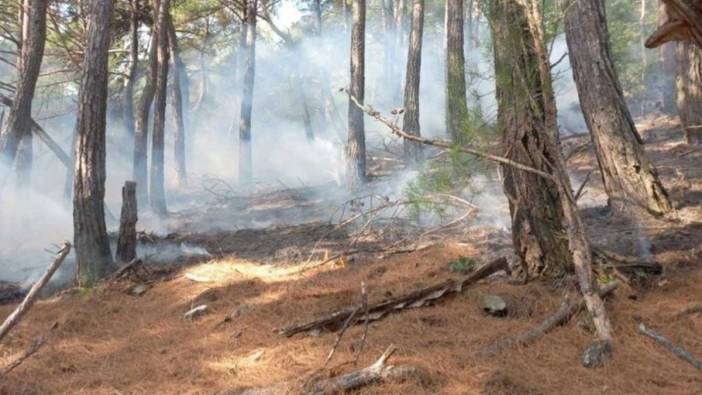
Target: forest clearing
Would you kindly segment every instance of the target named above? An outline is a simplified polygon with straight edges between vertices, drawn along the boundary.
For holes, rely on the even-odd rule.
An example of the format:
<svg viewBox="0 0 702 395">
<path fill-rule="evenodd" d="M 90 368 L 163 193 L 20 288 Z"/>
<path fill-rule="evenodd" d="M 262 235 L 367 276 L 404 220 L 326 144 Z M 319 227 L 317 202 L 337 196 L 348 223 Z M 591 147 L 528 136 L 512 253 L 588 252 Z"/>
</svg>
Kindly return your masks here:
<svg viewBox="0 0 702 395">
<path fill-rule="evenodd" d="M 340 394 L 698 394 L 702 389 L 702 8 L 699 0 L 544 0 L 276 0 L 84 0 L 0 0 L 0 305 L 0 394 Z"/>
</svg>

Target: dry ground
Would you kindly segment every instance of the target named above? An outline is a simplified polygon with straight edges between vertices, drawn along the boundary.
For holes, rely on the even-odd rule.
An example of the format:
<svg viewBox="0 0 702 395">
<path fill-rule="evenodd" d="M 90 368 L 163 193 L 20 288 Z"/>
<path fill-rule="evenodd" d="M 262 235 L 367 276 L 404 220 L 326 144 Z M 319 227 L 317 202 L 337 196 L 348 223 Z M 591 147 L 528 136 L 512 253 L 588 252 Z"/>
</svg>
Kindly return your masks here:
<svg viewBox="0 0 702 395">
<path fill-rule="evenodd" d="M 55 321 L 60 325 L 43 349 L 0 382 L 0 392 L 10 394 L 138 394 L 147 393 L 210 394 L 233 388 L 297 381 L 311 374 L 326 375 L 349 371 L 364 328 L 359 326 L 349 329 L 328 369 L 320 370 L 336 338 L 336 333 L 302 334 L 287 339 L 275 333 L 276 328 L 318 316 L 333 309 L 358 303 L 361 281 L 367 281 L 371 300 L 377 300 L 454 276 L 447 263 L 463 255 L 484 263 L 499 253 L 494 245 L 499 233 L 489 229 L 474 229 L 462 243 L 450 238 L 425 250 L 378 259 L 371 257 L 352 264 L 331 264 L 300 274 L 296 264 L 267 264 L 232 249 L 209 260 L 184 267 L 151 284 L 140 298 L 129 294 L 134 282 L 126 280 L 87 291 L 74 290 L 38 303 L 19 326 L 0 344 L 0 365 L 14 358 Z M 702 358 L 702 314 L 674 317 L 677 312 L 693 303 L 702 303 L 702 209 L 702 153 L 680 144 L 680 136 L 670 122 L 659 119 L 645 135 L 652 155 L 678 207 L 678 220 L 621 220 L 608 217 L 598 205 L 602 198 L 596 172 L 588 186 L 585 214 L 595 241 L 623 253 L 636 254 L 663 264 L 664 274 L 651 280 L 644 289 L 620 287 L 608 303 L 616 338 L 614 359 L 603 368 L 590 370 L 580 366 L 578 356 L 593 338 L 586 314 L 581 314 L 528 347 L 507 350 L 490 358 L 477 353 L 490 342 L 533 326 L 558 307 L 564 293 L 553 285 L 535 282 L 524 285 L 511 285 L 498 275 L 434 306 L 395 313 L 370 325 L 366 347 L 358 365 L 369 365 L 392 343 L 400 349 L 390 362 L 414 364 L 428 373 L 420 379 L 367 387 L 358 393 L 369 394 L 702 394 L 702 374 L 634 330 L 640 320 Z M 502 295 L 508 302 L 512 312 L 505 318 L 487 317 L 478 306 L 479 297 L 486 292 Z M 570 160 L 576 176 L 582 177 L 594 164 L 591 152 L 585 151 Z M 200 302 L 209 305 L 209 313 L 191 322 L 183 319 L 183 313 Z M 290 247 L 278 230 L 269 240 L 280 240 L 280 249 Z M 14 306 L 0 306 L 0 317 L 4 317 Z M 185 277 L 188 272 L 207 282 L 195 282 Z M 238 312 L 229 323 L 222 320 L 234 311 Z M 265 232 L 251 237 L 267 239 Z"/>
</svg>

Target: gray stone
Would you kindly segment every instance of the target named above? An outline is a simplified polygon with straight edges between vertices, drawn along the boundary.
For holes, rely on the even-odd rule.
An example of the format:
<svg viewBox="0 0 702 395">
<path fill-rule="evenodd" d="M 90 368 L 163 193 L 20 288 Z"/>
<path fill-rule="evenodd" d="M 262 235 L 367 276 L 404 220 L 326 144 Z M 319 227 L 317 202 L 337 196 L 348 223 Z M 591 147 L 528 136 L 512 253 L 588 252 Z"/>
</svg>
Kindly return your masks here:
<svg viewBox="0 0 702 395">
<path fill-rule="evenodd" d="M 481 307 L 487 314 L 495 316 L 505 316 L 507 313 L 507 304 L 503 298 L 497 295 L 491 294 L 484 294 L 481 298 Z"/>
<path fill-rule="evenodd" d="M 142 296 L 147 290 L 147 286 L 144 284 L 138 284 L 131 289 L 130 292 L 133 296 Z"/>
<path fill-rule="evenodd" d="M 607 361 L 611 358 L 612 352 L 612 347 L 611 343 L 603 341 L 598 341 L 593 343 L 585 349 L 581 358 L 581 362 L 584 367 L 589 368 L 594 368 L 601 367 Z"/>
</svg>

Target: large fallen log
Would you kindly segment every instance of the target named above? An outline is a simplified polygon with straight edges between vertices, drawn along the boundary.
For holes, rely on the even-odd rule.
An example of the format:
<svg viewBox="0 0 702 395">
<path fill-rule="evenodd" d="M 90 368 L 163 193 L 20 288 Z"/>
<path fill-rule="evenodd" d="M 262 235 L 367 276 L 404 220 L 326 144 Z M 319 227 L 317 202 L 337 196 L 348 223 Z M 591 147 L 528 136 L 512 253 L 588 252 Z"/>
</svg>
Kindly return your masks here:
<svg viewBox="0 0 702 395">
<path fill-rule="evenodd" d="M 68 242 L 64 242 L 63 245 L 57 254 L 53 262 L 49 267 L 47 271 L 32 287 L 24 299 L 5 320 L 0 328 L 0 342 L 9 332 L 20 320 L 32 306 L 41 289 L 45 286 L 69 253 L 71 249 L 71 244 Z"/>
<path fill-rule="evenodd" d="M 452 294 L 460 293 L 467 287 L 501 270 L 509 271 L 507 259 L 502 257 L 484 265 L 478 268 L 471 274 L 460 279 L 450 279 L 434 285 L 417 290 L 401 296 L 391 298 L 372 304 L 368 305 L 367 315 L 355 322 L 358 323 L 379 320 L 391 312 L 408 308 L 421 307 Z M 289 337 L 299 333 L 317 329 L 338 330 L 343 324 L 359 307 L 353 306 L 336 311 L 321 318 L 304 323 L 292 325 L 278 330 L 279 334 Z"/>
<path fill-rule="evenodd" d="M 507 348 L 519 345 L 526 345 L 538 339 L 557 326 L 565 324 L 573 316 L 585 308 L 585 302 L 583 298 L 578 298 L 578 300 L 566 300 L 556 312 L 545 319 L 536 326 L 513 337 L 506 338 L 498 341 L 490 345 L 480 352 L 483 355 L 490 356 L 494 355 Z M 618 286 L 618 282 L 612 282 L 602 287 L 599 292 L 600 296 L 603 298 L 615 290 Z"/>
</svg>

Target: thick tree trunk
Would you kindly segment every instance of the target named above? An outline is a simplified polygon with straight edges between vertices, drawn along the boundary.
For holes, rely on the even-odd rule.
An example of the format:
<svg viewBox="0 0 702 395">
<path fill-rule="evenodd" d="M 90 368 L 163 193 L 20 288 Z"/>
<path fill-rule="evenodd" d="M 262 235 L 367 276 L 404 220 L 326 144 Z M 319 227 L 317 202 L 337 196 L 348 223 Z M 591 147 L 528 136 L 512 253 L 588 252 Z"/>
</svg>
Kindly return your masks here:
<svg viewBox="0 0 702 395">
<path fill-rule="evenodd" d="M 46 16 L 47 0 L 23 0 L 23 9 L 27 12 L 22 13 L 23 27 L 21 47 L 19 51 L 18 68 L 19 74 L 13 103 L 10 109 L 5 127 L 0 134 L 0 179 L 4 178 L 5 172 L 12 167 L 12 163 L 16 162 L 18 185 L 28 185 L 31 168 L 32 152 L 31 114 L 32 103 L 43 57 L 46 33 Z"/>
<path fill-rule="evenodd" d="M 668 113 L 674 113 L 676 110 L 676 88 L 675 84 L 676 64 L 676 44 L 671 42 L 659 46 L 660 73 L 661 83 L 661 93 L 663 110 Z M 666 5 L 662 0 L 658 0 L 658 7 L 657 22 L 659 26 L 663 25 L 667 20 L 667 16 Z"/>
<path fill-rule="evenodd" d="M 126 181 L 122 189 L 122 205 L 120 217 L 119 233 L 118 238 L 116 254 L 118 260 L 122 262 L 129 262 L 136 257 L 136 245 L 137 239 L 136 224 L 138 220 L 138 213 L 136 195 L 136 190 L 137 186 L 135 182 L 131 181 Z"/>
<path fill-rule="evenodd" d="M 243 78 L 243 90 L 240 115 L 239 128 L 239 181 L 240 185 L 251 186 L 253 179 L 253 172 L 251 136 L 251 130 L 254 88 L 255 75 L 256 35 L 256 26 L 257 0 L 247 0 L 246 21 L 245 66 Z"/>
<path fill-rule="evenodd" d="M 570 59 L 582 109 L 591 134 L 609 203 L 614 212 L 624 212 L 637 206 L 657 216 L 672 211 L 672 205 L 655 169 L 648 159 L 643 149 L 643 144 L 624 100 L 620 84 L 613 63 L 606 23 L 604 0 L 579 0 L 568 6 L 565 21 L 565 27 Z"/>
<path fill-rule="evenodd" d="M 463 0 L 446 0 L 446 78 L 446 121 L 447 133 L 456 143 L 465 143 L 465 129 L 468 116 L 466 93 L 465 68 L 465 61 L 463 49 Z"/>
<path fill-rule="evenodd" d="M 151 209 L 158 215 L 162 216 L 167 214 L 166 200 L 164 186 L 165 121 L 167 100 L 167 86 L 169 66 L 168 34 L 167 33 L 168 27 L 167 23 L 170 6 L 170 0 L 160 0 L 156 25 L 156 30 L 158 46 L 157 53 L 157 75 L 155 89 L 154 121 L 152 139 L 152 152 L 149 187 Z"/>
<path fill-rule="evenodd" d="M 169 48 L 171 55 L 173 67 L 171 93 L 173 108 L 173 114 L 175 127 L 174 140 L 174 155 L 177 180 L 180 187 L 187 186 L 187 172 L 185 132 L 185 127 L 183 103 L 183 91 L 180 84 L 185 81 L 183 85 L 187 85 L 187 77 L 185 67 L 181 59 L 175 30 L 170 14 L 167 22 L 168 26 L 168 36 Z"/>
<path fill-rule="evenodd" d="M 531 166 L 549 174 L 553 174 L 552 164 L 557 163 L 556 132 L 547 112 L 556 111 L 552 99 L 550 80 L 543 81 L 539 76 L 538 59 L 533 43 L 538 39 L 530 29 L 523 0 L 500 0 L 491 3 L 490 16 L 493 34 L 497 99 L 498 105 L 498 127 L 502 132 L 502 142 L 508 159 Z M 512 221 L 512 235 L 515 249 L 530 276 L 558 277 L 573 269 L 573 260 L 569 251 L 560 192 L 555 183 L 538 175 L 519 170 L 509 166 L 503 166 L 504 190 L 508 199 Z M 534 95 L 534 92 L 548 92 L 541 95 Z"/>
<path fill-rule="evenodd" d="M 127 134 L 130 138 L 134 138 L 135 127 L 134 110 L 134 87 L 137 76 L 139 48 L 138 25 L 139 21 L 138 16 L 139 0 L 129 0 L 130 12 L 130 23 L 129 34 L 130 42 L 129 67 L 128 67 L 123 99 L 123 118 Z"/>
<path fill-rule="evenodd" d="M 404 98 L 404 109 L 403 130 L 408 133 L 416 136 L 420 136 L 421 132 L 419 120 L 419 96 L 421 63 L 422 43 L 424 16 L 424 0 L 413 0 L 412 5 L 412 13 L 411 28 L 407 61 L 406 78 Z M 405 139 L 403 142 L 405 158 L 408 163 L 415 164 L 419 163 L 422 158 L 422 149 L 420 143 L 410 141 Z"/>
<path fill-rule="evenodd" d="M 352 0 L 352 22 L 350 66 L 350 94 L 362 104 L 364 100 L 365 82 L 365 44 L 366 0 Z M 347 179 L 351 188 L 366 182 L 366 155 L 364 121 L 363 112 L 349 98 L 348 109 L 348 141 L 346 149 L 347 163 Z"/>
<path fill-rule="evenodd" d="M 154 97 L 156 86 L 156 80 L 158 72 L 157 48 L 159 44 L 155 27 L 152 27 L 149 52 L 149 68 L 137 111 L 136 117 L 134 145 L 133 178 L 137 185 L 137 197 L 140 207 L 147 207 L 149 201 L 148 198 L 148 134 L 149 130 L 148 125 L 150 110 Z M 153 4 L 154 14 L 154 19 L 157 19 L 157 11 L 159 8 L 159 0 L 154 0 Z"/>
<path fill-rule="evenodd" d="M 547 52 L 544 44 L 543 21 L 536 0 L 500 0 L 491 3 L 491 19 L 494 37 L 498 108 L 498 125 L 502 128 L 507 157 L 530 165 L 553 175 L 548 184 L 545 178 L 536 179 L 532 173 L 503 168 L 505 175 L 505 188 L 513 218 L 513 235 L 515 247 L 528 270 L 551 276 L 558 276 L 575 268 L 579 287 L 593 320 L 599 339 L 609 345 L 611 338 L 611 327 L 592 272 L 592 254 L 586 229 L 579 215 L 558 143 L 557 117 Z"/>
<path fill-rule="evenodd" d="M 685 42 L 677 42 L 677 59 L 676 100 L 678 112 L 685 137 L 686 143 L 692 145 L 702 145 L 702 50 L 691 43 Z"/>
<path fill-rule="evenodd" d="M 104 216 L 105 170 L 105 139 L 108 75 L 108 52 L 110 44 L 110 31 L 113 2 L 109 0 L 93 0 L 88 3 L 89 17 L 86 48 L 82 68 L 80 90 L 78 98 L 78 115 L 76 131 L 73 213 L 75 248 L 79 282 L 81 286 L 91 286 L 94 282 L 103 277 L 113 264 Z"/>
</svg>

